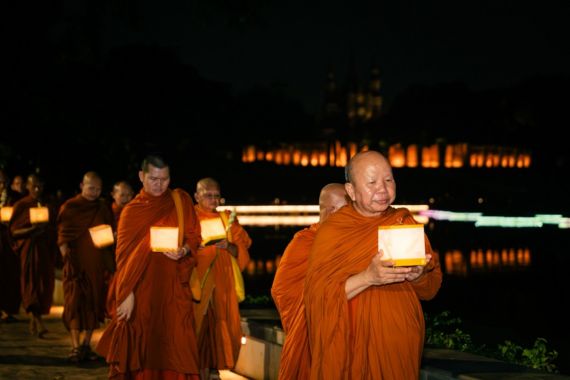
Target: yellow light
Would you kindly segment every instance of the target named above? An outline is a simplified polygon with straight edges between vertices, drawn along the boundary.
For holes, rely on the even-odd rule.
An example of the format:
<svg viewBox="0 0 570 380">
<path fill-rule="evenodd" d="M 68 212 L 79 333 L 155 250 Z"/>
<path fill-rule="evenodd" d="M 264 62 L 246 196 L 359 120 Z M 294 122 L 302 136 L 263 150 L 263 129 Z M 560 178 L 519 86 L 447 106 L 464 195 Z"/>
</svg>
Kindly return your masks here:
<svg viewBox="0 0 570 380">
<path fill-rule="evenodd" d="M 112 245 L 114 242 L 114 238 L 111 226 L 107 224 L 102 224 L 88 229 L 89 230 L 92 240 L 94 244 L 97 248 L 103 248 Z"/>
<path fill-rule="evenodd" d="M 44 223 L 49 221 L 49 212 L 47 207 L 34 207 L 29 209 L 30 222 L 33 224 L 40 223 Z"/>
<path fill-rule="evenodd" d="M 151 251 L 156 252 L 175 251 L 178 247 L 178 227 L 156 227 L 154 226 L 150 228 L 150 239 Z"/>
<path fill-rule="evenodd" d="M 241 344 L 244 345 L 247 343 L 247 339 L 245 335 L 244 334 L 241 338 Z"/>
<path fill-rule="evenodd" d="M 13 211 L 13 207 L 11 207 L 5 206 L 0 209 L 0 218 L 1 222 L 9 222 L 11 218 Z"/>
<path fill-rule="evenodd" d="M 208 243 L 226 238 L 226 231 L 221 218 L 211 218 L 200 221 L 202 241 L 202 245 L 207 245 Z"/>
</svg>

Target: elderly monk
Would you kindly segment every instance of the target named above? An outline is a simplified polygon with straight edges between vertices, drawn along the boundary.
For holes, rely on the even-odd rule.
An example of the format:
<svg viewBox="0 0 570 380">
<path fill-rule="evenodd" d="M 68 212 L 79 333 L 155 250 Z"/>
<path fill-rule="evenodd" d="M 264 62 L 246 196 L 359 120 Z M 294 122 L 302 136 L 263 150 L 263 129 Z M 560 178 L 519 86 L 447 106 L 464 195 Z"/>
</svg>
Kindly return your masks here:
<svg viewBox="0 0 570 380">
<path fill-rule="evenodd" d="M 119 181 L 114 184 L 111 194 L 113 201 L 112 205 L 111 205 L 115 220 L 117 225 L 121 213 L 123 209 L 132 199 L 134 194 L 133 190 L 131 186 L 128 182 L 124 181 Z"/>
<path fill-rule="evenodd" d="M 215 210 L 220 204 L 221 195 L 219 183 L 212 178 L 205 178 L 198 181 L 195 194 L 195 198 L 197 202 L 196 213 L 200 221 L 215 218 L 221 218 L 225 228 L 228 232 L 227 237 L 211 245 L 201 246 L 198 251 L 198 262 L 197 267 L 199 276 L 204 286 L 199 306 L 207 305 L 197 317 L 197 323 L 199 330 L 199 341 L 200 361 L 202 369 L 210 368 L 210 378 L 219 378 L 219 369 L 231 369 L 235 366 L 241 346 L 241 339 L 242 335 L 238 303 L 233 276 L 231 256 L 236 258 L 240 271 L 245 268 L 250 258 L 248 251 L 251 244 L 251 240 L 236 218 L 232 218 L 229 211 L 224 211 L 224 218 Z M 212 282 L 215 286 L 209 286 Z"/>
<path fill-rule="evenodd" d="M 98 248 L 94 243 L 89 232 L 89 228 L 104 224 L 114 226 L 114 219 L 108 207 L 100 197 L 102 188 L 102 180 L 97 173 L 90 171 L 85 174 L 80 185 L 81 193 L 68 200 L 61 206 L 58 218 L 58 244 L 64 263 L 63 273 L 64 311 L 62 317 L 65 327 L 70 331 L 72 348 L 67 360 L 76 363 L 84 359 L 89 360 L 97 360 L 97 356 L 91 349 L 90 343 L 93 331 L 104 321 L 106 292 L 105 279 L 106 264 L 104 260 L 104 254 L 110 247 Z"/>
<path fill-rule="evenodd" d="M 277 270 L 271 290 L 272 296 L 280 315 L 283 328 L 286 336 L 280 359 L 279 379 L 308 379 L 310 368 L 310 356 L 308 336 L 305 315 L 305 306 L 303 300 L 303 287 L 308 265 L 309 252 L 318 229 L 329 216 L 347 204 L 347 195 L 343 184 L 332 183 L 323 187 L 320 193 L 319 200 L 320 215 L 319 222 L 296 233 L 286 248 Z"/>
<path fill-rule="evenodd" d="M 164 158 L 157 154 L 151 154 L 144 159 L 139 175 L 143 188 L 137 196 L 126 205 L 119 220 L 117 243 L 117 264 L 115 296 L 117 306 L 115 315 L 99 341 L 96 351 L 105 356 L 110 366 L 110 379 L 199 379 L 197 341 L 194 328 L 193 304 L 189 281 L 200 239 L 200 232 L 191 197 L 181 189 L 169 190 L 170 169 Z M 178 247 L 164 252 L 153 252 L 150 243 L 150 230 L 151 226 L 162 227 L 175 227 L 182 229 Z"/>
<path fill-rule="evenodd" d="M 435 296 L 441 285 L 441 273 L 437 255 L 431 251 L 429 240 L 425 237 L 426 266 L 394 267 L 392 262 L 381 260 L 382 253 L 378 248 L 378 227 L 388 225 L 417 224 L 408 210 L 391 208 L 396 196 L 396 187 L 390 164 L 384 156 L 374 151 L 367 151 L 354 156 L 346 167 L 347 181 L 345 185 L 351 203 L 331 216 L 319 229 L 312 247 L 304 290 L 306 313 L 312 359 L 310 379 L 418 379 L 424 339 L 424 320 L 420 300 L 429 300 Z"/>
<path fill-rule="evenodd" d="M 12 217 L 9 224 L 9 229 L 16 251 L 20 258 L 20 270 L 22 305 L 26 312 L 31 313 L 30 324 L 30 333 L 42 338 L 47 332 L 42 320 L 42 315 L 49 314 L 52 302 L 55 283 L 55 277 L 54 273 L 57 256 L 55 221 L 56 211 L 42 202 L 44 183 L 37 175 L 33 174 L 27 177 L 26 187 L 29 194 L 14 204 Z M 49 221 L 32 224 L 30 220 L 30 209 L 39 206 L 48 207 Z"/>
</svg>

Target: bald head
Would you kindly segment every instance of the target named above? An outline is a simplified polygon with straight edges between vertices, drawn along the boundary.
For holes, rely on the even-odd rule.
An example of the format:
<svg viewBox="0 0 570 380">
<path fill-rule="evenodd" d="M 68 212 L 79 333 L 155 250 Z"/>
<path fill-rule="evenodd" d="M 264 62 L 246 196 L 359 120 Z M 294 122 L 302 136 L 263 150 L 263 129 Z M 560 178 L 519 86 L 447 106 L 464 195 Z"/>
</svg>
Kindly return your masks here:
<svg viewBox="0 0 570 380">
<path fill-rule="evenodd" d="M 365 216 L 381 216 L 395 200 L 396 192 L 396 186 L 391 167 L 387 159 L 380 153 L 376 151 L 368 151 L 359 153 L 351 158 L 346 168 L 347 183 L 345 185 L 346 190 L 350 198 L 353 202 L 354 208 L 361 214 Z"/>
<path fill-rule="evenodd" d="M 80 184 L 81 192 L 82 197 L 90 201 L 93 201 L 99 198 L 102 188 L 102 182 L 101 178 L 97 173 L 93 171 L 88 171 L 90 172 L 85 173 L 83 177 L 82 183 Z"/>
<path fill-rule="evenodd" d="M 196 201 L 200 207 L 202 209 L 209 212 L 215 212 L 217 208 L 220 204 L 221 198 L 220 186 L 218 182 L 214 179 L 210 177 L 201 179 L 197 183 L 195 197 Z"/>
<path fill-rule="evenodd" d="M 133 190 L 131 186 L 128 182 L 124 181 L 119 181 L 114 184 L 112 193 L 111 194 L 115 202 L 118 206 L 123 207 L 132 199 L 134 194 Z"/>
<path fill-rule="evenodd" d="M 348 200 L 344 185 L 337 183 L 331 183 L 324 186 L 321 190 L 319 198 L 320 219 L 320 223 L 322 223 L 332 214 L 347 204 Z"/>
</svg>

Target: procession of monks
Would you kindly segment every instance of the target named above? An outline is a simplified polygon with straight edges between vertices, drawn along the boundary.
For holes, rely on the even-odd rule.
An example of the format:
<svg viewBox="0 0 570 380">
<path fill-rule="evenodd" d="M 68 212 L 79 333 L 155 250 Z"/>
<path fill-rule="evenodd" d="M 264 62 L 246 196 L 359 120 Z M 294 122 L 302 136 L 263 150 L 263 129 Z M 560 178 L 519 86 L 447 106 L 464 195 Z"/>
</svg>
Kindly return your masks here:
<svg viewBox="0 0 570 380">
<path fill-rule="evenodd" d="M 118 181 L 113 188 L 113 206 L 101 199 L 103 184 L 101 177 L 93 171 L 85 173 L 79 186 L 81 192 L 56 208 L 43 195 L 44 183 L 38 175 L 30 175 L 26 182 L 27 194 L 19 198 L 5 186 L 8 177 L 0 171 L 1 206 L 14 206 L 11 220 L 3 223 L 0 230 L 3 289 L 18 289 L 0 294 L 0 308 L 6 320 L 18 314 L 20 304 L 30 316 L 30 333 L 42 338 L 49 333 L 41 320 L 52 304 L 55 267 L 63 267 L 64 309 L 62 320 L 70 335 L 71 348 L 67 361 L 75 363 L 106 358 L 110 379 L 220 379 L 219 369 L 234 369 L 240 351 L 242 334 L 239 311 L 240 294 L 236 290 L 237 275 L 248 265 L 251 240 L 234 213 L 216 211 L 221 202 L 221 185 L 213 178 L 204 178 L 197 182 L 194 198 L 183 189 L 170 189 L 170 165 L 161 154 L 149 154 L 143 161 L 138 174 L 142 187 L 137 195 L 126 181 Z M 421 302 L 433 298 L 441 286 L 442 276 L 438 259 L 425 235 L 425 265 L 395 266 L 378 247 L 378 227 L 417 224 L 407 209 L 395 209 L 396 184 L 389 161 L 378 151 L 356 153 L 345 168 L 345 184 L 332 183 L 323 187 L 319 197 L 320 221 L 296 233 L 283 254 L 271 290 L 286 336 L 279 369 L 279 379 L 418 379 L 424 339 L 424 323 Z M 206 241 L 202 233 L 206 222 L 221 219 L 225 236 L 212 242 Z M 153 231 L 173 230 L 178 238 L 175 245 L 159 246 Z M 112 241 L 103 245 L 96 243 L 92 229 L 108 225 Z M 41 222 L 31 220 L 31 209 L 44 207 L 51 217 Z M 109 320 L 96 347 L 91 347 L 92 333 Z"/>
</svg>

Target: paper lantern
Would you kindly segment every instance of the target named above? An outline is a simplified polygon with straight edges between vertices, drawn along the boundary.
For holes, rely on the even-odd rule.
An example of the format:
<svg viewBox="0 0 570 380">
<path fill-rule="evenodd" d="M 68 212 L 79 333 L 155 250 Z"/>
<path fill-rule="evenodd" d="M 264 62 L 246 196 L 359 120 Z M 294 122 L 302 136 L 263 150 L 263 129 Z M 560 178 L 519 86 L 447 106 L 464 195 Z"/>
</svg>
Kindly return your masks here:
<svg viewBox="0 0 570 380">
<path fill-rule="evenodd" d="M 44 223 L 49 221 L 49 212 L 47 207 L 33 207 L 29 209 L 30 222 L 33 224 L 40 223 Z"/>
<path fill-rule="evenodd" d="M 206 219 L 200 221 L 202 241 L 203 246 L 209 245 L 226 238 L 226 230 L 223 223 L 221 218 L 212 218 Z"/>
<path fill-rule="evenodd" d="M 152 252 L 157 252 L 176 251 L 178 248 L 178 227 L 154 227 L 154 226 L 150 228 L 150 243 Z"/>
<path fill-rule="evenodd" d="M 106 224 L 102 224 L 94 227 L 89 228 L 90 235 L 94 244 L 97 248 L 103 248 L 112 245 L 114 242 L 114 238 L 111 226 Z"/>
<path fill-rule="evenodd" d="M 11 218 L 13 211 L 13 207 L 11 207 L 5 206 L 7 207 L 2 207 L 0 210 L 0 218 L 1 222 L 9 222 Z"/>
<path fill-rule="evenodd" d="M 395 266 L 413 266 L 426 264 L 425 252 L 424 231 L 423 225 L 395 225 L 393 226 L 382 226 L 378 227 L 378 248 L 383 250 L 382 261 L 392 261 Z"/>
</svg>

